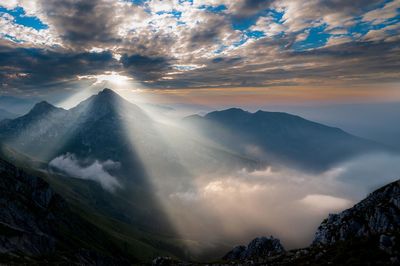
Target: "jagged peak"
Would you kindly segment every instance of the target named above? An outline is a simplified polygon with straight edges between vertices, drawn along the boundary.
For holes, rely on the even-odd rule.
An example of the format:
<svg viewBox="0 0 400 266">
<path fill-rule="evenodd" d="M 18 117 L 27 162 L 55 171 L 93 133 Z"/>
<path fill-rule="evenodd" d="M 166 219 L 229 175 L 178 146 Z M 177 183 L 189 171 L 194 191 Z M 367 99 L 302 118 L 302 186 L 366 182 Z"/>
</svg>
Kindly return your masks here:
<svg viewBox="0 0 400 266">
<path fill-rule="evenodd" d="M 34 105 L 35 106 L 31 109 L 30 113 L 35 113 L 39 112 L 41 113 L 56 110 L 60 109 L 51 104 L 46 101 L 42 101 L 38 103 Z"/>
<path fill-rule="evenodd" d="M 106 114 L 124 114 L 128 109 L 130 113 L 134 112 L 139 113 L 144 116 L 144 114 L 140 108 L 134 104 L 128 101 L 113 90 L 108 88 L 104 88 L 103 90 L 85 100 L 80 103 L 75 107 L 71 109 L 72 112 L 76 112 L 89 114 L 96 114 L 96 116 L 100 117 Z"/>
<path fill-rule="evenodd" d="M 103 90 L 98 93 L 98 95 L 118 95 L 116 92 L 111 89 L 107 88 L 104 88 Z"/>
</svg>

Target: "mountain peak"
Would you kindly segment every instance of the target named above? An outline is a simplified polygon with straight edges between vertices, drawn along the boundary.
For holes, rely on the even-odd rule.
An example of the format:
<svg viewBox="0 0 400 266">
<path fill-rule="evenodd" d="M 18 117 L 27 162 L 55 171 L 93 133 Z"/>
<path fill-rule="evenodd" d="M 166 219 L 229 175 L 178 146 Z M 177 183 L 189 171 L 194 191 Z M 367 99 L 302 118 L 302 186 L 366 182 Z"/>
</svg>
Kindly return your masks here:
<svg viewBox="0 0 400 266">
<path fill-rule="evenodd" d="M 219 112 L 223 112 L 236 113 L 247 113 L 247 111 L 242 110 L 244 109 L 234 107 L 232 108 L 230 108 Z"/>
<path fill-rule="evenodd" d="M 46 101 L 42 101 L 34 105 L 30 112 L 37 113 L 41 113 L 51 111 L 58 109 L 58 108 L 54 106 Z"/>
<path fill-rule="evenodd" d="M 224 119 L 222 120 L 228 119 L 232 119 L 240 117 L 247 117 L 250 113 L 242 109 L 238 108 L 231 108 L 224 110 L 220 111 L 216 111 L 209 113 L 205 115 L 205 118 L 210 119 Z"/>
<path fill-rule="evenodd" d="M 94 102 L 96 102 L 98 104 L 104 105 L 104 104 L 108 105 L 113 106 L 119 102 L 123 101 L 122 100 L 122 98 L 119 94 L 112 90 L 108 88 L 104 88 L 103 90 L 98 93 L 98 94 L 93 96 Z"/>
<path fill-rule="evenodd" d="M 103 90 L 98 93 L 98 95 L 119 95 L 111 89 L 107 88 L 104 88 Z"/>
</svg>

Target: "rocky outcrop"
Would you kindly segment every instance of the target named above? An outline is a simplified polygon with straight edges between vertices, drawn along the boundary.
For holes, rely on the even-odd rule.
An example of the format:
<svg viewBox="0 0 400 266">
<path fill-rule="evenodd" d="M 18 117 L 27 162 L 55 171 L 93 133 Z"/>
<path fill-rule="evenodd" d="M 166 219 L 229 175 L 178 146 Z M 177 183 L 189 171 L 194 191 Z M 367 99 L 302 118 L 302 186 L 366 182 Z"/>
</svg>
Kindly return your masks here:
<svg viewBox="0 0 400 266">
<path fill-rule="evenodd" d="M 234 248 L 224 256 L 223 260 L 246 260 L 262 258 L 279 255 L 283 254 L 285 251 L 284 247 L 281 245 L 280 240 L 271 236 L 272 237 L 260 237 L 256 238 L 249 243 L 247 247 L 243 246 L 238 246 Z"/>
<path fill-rule="evenodd" d="M 343 241 L 358 237 L 367 237 L 375 235 L 386 234 L 400 230 L 400 181 L 396 181 L 373 192 L 365 199 L 353 207 L 338 214 L 332 214 L 321 223 L 316 233 L 313 245 L 331 245 L 339 241 Z"/>
</svg>

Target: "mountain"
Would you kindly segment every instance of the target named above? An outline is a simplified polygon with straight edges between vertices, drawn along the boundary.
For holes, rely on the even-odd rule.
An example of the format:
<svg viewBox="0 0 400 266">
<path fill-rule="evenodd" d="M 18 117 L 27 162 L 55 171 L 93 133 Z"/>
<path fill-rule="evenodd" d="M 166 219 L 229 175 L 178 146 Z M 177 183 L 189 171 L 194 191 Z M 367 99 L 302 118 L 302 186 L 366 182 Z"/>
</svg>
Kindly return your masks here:
<svg viewBox="0 0 400 266">
<path fill-rule="evenodd" d="M 0 108 L 8 111 L 9 112 L 17 114 L 24 114 L 30 110 L 34 105 L 35 103 L 33 100 L 29 99 L 25 99 L 11 96 L 7 96 L 3 95 L 4 96 L 0 96 Z"/>
<path fill-rule="evenodd" d="M 61 168 L 61 172 L 49 175 L 49 180 L 61 194 L 74 203 L 79 202 L 96 213 L 128 223 L 133 224 L 138 228 L 167 232 L 171 231 L 153 194 L 141 160 L 131 144 L 123 125 L 129 123 L 124 120 L 128 115 L 131 123 L 139 123 L 144 128 L 148 128 L 151 121 L 138 107 L 124 100 L 111 90 L 106 89 L 91 97 L 70 110 L 66 110 L 55 107 L 45 101 L 37 104 L 25 115 L 16 119 L 7 121 L 0 125 L 0 138 L 4 144 L 21 153 L 43 162 L 44 168 L 41 170 L 47 171 L 47 163 L 60 156 L 71 154 L 76 158 L 77 162 L 71 167 L 79 167 L 83 169 L 91 165 L 95 165 L 96 161 L 103 162 L 115 162 L 116 167 L 107 171 L 94 173 L 99 176 L 106 173 L 116 178 L 119 185 L 128 188 L 119 191 L 118 195 L 110 193 L 102 188 L 98 183 L 89 180 L 79 179 L 61 178 L 70 175 L 67 168 Z M 152 225 L 148 223 L 148 219 L 157 219 Z M 120 111 L 124 107 L 124 114 Z"/>
<path fill-rule="evenodd" d="M 3 143 L 8 142 L 16 149 L 27 154 L 35 154 L 36 157 L 41 158 L 45 156 L 46 149 L 54 146 L 61 142 L 62 133 L 65 127 L 64 120 L 66 114 L 66 110 L 58 108 L 44 101 L 36 104 L 28 113 L 13 120 L 3 120 L 0 124 L 0 138 Z"/>
<path fill-rule="evenodd" d="M 6 110 L 2 109 L 0 109 L 0 121 L 4 120 L 5 119 L 13 119 L 17 117 L 19 115 L 10 112 Z"/>
<path fill-rule="evenodd" d="M 4 160 L 0 159 L 0 262 L 8 265 L 35 264 L 43 263 L 48 264 L 75 264 L 96 265 L 100 264 L 115 265 L 127 265 L 137 260 L 128 253 L 123 250 L 113 237 L 99 228 L 94 224 L 83 219 L 73 211 L 70 205 L 58 194 L 54 192 L 48 183 L 37 177 L 29 174 Z"/>
<path fill-rule="evenodd" d="M 184 246 L 166 217 L 162 202 L 157 199 L 155 182 L 161 183 L 166 194 L 176 191 L 176 184 L 185 187 L 192 185 L 193 176 L 204 169 L 214 173 L 257 166 L 256 162 L 211 146 L 191 137 L 187 132 L 153 120 L 147 113 L 134 104 L 127 101 L 111 90 L 105 89 L 71 109 L 67 110 L 55 107 L 45 102 L 38 103 L 25 115 L 13 120 L 7 120 L 0 124 L 0 141 L 12 158 L 23 158 L 20 163 L 27 164 L 26 158 L 32 158 L 29 166 L 36 165 L 34 173 L 43 176 L 53 187 L 55 191 L 61 195 L 70 203 L 103 220 L 108 224 L 119 224 L 114 228 L 124 228 L 124 233 L 133 243 L 145 239 L 149 246 L 158 245 L 155 249 L 184 257 L 182 250 Z M 115 185 L 115 191 L 106 190 L 99 181 L 102 178 L 112 178 Z"/>
<path fill-rule="evenodd" d="M 172 149 L 176 150 L 180 149 L 192 156 L 193 144 L 200 150 L 208 149 L 203 153 L 224 155 L 218 157 L 234 161 L 233 166 L 238 160 L 242 160 L 244 164 L 251 164 L 251 160 L 236 157 L 224 151 L 198 144 L 185 132 L 179 133 L 180 129 L 175 129 L 154 121 L 148 114 L 136 105 L 127 101 L 111 90 L 106 88 L 98 94 L 91 97 L 69 110 L 57 108 L 45 102 L 38 103 L 25 115 L 13 120 L 6 121 L 0 124 L 0 141 L 7 143 L 16 150 L 47 162 L 58 156 L 68 153 L 72 153 L 81 158 L 86 159 L 109 160 L 118 161 L 127 166 L 132 165 L 138 172 L 140 161 L 139 163 L 138 155 L 150 157 L 150 161 L 159 160 L 160 165 L 168 161 L 176 166 L 179 162 L 171 162 L 171 156 L 167 156 L 165 150 L 170 150 L 169 153 L 175 153 Z M 185 145 L 170 145 L 163 141 L 163 134 L 169 134 L 169 137 L 174 138 L 182 142 L 186 141 Z M 214 157 L 202 163 L 212 168 Z M 203 156 L 203 159 L 196 158 L 190 159 L 200 165 L 207 156 Z M 216 169 L 222 166 L 214 164 Z"/>
<path fill-rule="evenodd" d="M 327 126 L 304 119 L 298 116 L 280 112 L 273 112 L 259 111 L 252 113 L 236 108 L 226 110 L 211 112 L 204 116 L 195 115 L 183 119 L 186 123 L 202 134 L 227 148 L 252 159 L 269 162 L 290 164 L 308 169 L 324 170 L 339 162 L 363 153 L 375 151 L 389 150 L 382 145 L 349 134 L 340 129 Z"/>
</svg>

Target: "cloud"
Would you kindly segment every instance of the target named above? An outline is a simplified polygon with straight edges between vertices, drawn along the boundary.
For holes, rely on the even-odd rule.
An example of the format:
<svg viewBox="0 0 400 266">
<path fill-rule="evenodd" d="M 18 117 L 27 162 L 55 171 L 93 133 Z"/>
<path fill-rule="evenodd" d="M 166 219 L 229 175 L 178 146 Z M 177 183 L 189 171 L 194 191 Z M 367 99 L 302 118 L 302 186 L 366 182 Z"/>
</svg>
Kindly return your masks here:
<svg viewBox="0 0 400 266">
<path fill-rule="evenodd" d="M 40 90 L 45 78 L 41 73 L 49 70 L 48 63 L 54 63 L 50 73 L 57 77 L 52 81 L 77 82 L 75 71 L 83 71 L 78 75 L 94 75 L 109 71 L 123 71 L 141 82 L 156 88 L 208 87 L 235 87 L 252 86 L 257 87 L 290 85 L 299 86 L 321 85 L 344 86 L 388 82 L 393 82 L 399 73 L 399 61 L 397 48 L 399 44 L 398 0 L 392 1 L 375 0 L 366 2 L 361 0 L 313 0 L 302 3 L 292 0 L 251 0 L 229 1 L 202 0 L 196 1 L 146 1 L 134 2 L 119 0 L 96 0 L 92 1 L 74 0 L 59 1 L 53 0 L 24 1 L 5 1 L 0 5 L 8 9 L 0 15 L 0 46 L 6 46 L 15 57 L 12 61 L 2 61 L 1 88 L 5 90 L 17 89 L 22 92 L 35 86 Z M 30 28 L 18 22 L 12 11 L 19 7 L 28 15 L 41 20 L 48 28 L 39 30 Z M 36 56 L 24 53 L 22 49 L 42 49 Z M 29 78 L 9 80 L 19 73 L 27 73 Z M 200 68 L 173 68 L 172 65 L 191 66 L 203 66 Z M 112 55 L 106 61 L 94 60 L 101 55 Z M 49 62 L 47 55 L 55 57 L 57 62 Z M 216 64 L 219 58 L 226 59 Z M 81 62 L 79 57 L 85 55 Z"/>
<path fill-rule="evenodd" d="M 96 160 L 90 164 L 83 166 L 79 160 L 72 154 L 66 154 L 55 158 L 49 163 L 49 167 L 53 168 L 66 174 L 72 177 L 77 178 L 95 181 L 99 183 L 104 189 L 113 192 L 118 188 L 121 188 L 121 185 L 117 179 L 113 176 L 108 173 L 108 171 L 116 169 L 120 167 L 119 163 L 109 160 L 102 162 Z"/>
<path fill-rule="evenodd" d="M 144 82 L 149 81 L 153 81 L 158 79 L 162 77 L 163 73 L 167 71 L 167 70 L 171 70 L 170 61 L 168 58 L 160 57 L 149 57 L 136 54 L 128 56 L 126 54 L 122 56 L 121 61 L 125 69 L 129 71 L 129 73 Z"/>
<path fill-rule="evenodd" d="M 387 3 L 381 8 L 375 9 L 364 14 L 362 19 L 365 21 L 370 22 L 375 25 L 382 23 L 383 23 L 388 20 L 395 17 L 398 13 L 397 11 L 400 7 L 400 1 L 398 0 L 394 0 L 392 1 Z"/>
<path fill-rule="evenodd" d="M 351 206 L 351 201 L 346 199 L 341 198 L 328 195 L 314 194 L 309 194 L 311 195 L 307 195 L 299 201 L 299 202 L 303 204 L 307 207 L 312 208 L 316 210 L 329 211 L 333 211 L 337 210 L 339 211 Z"/>
<path fill-rule="evenodd" d="M 33 90 L 37 90 L 38 86 L 42 90 L 49 87 L 53 89 L 62 88 L 62 83 L 65 83 L 78 80 L 78 75 L 87 75 L 100 73 L 111 69 L 118 69 L 118 65 L 110 52 L 93 53 L 85 52 L 76 53 L 61 51 L 52 51 L 36 48 L 14 48 L 0 45 L 0 74 L 1 84 L 5 89 L 16 87 L 20 89 Z"/>
<path fill-rule="evenodd" d="M 180 186 L 168 191 L 162 191 L 166 195 L 159 197 L 166 206 L 167 213 L 179 232 L 185 237 L 204 243 L 224 243 L 228 245 L 234 245 L 246 243 L 256 236 L 273 235 L 281 239 L 286 248 L 290 248 L 306 246 L 312 241 L 316 228 L 329 213 L 336 213 L 348 208 L 365 197 L 371 192 L 381 186 L 400 178 L 400 157 L 388 154 L 373 154 L 353 159 L 320 174 L 312 174 L 288 168 L 272 168 L 251 172 L 243 170 L 224 175 L 208 175 L 194 177 L 192 186 Z"/>
<path fill-rule="evenodd" d="M 0 13 L 0 37 L 13 42 L 17 42 L 21 44 L 26 43 L 31 45 L 40 47 L 46 45 L 54 45 L 59 44 L 60 40 L 56 38 L 54 34 L 51 30 L 47 29 L 38 30 L 30 27 L 28 27 L 18 24 L 14 21 L 14 17 L 7 13 Z"/>
</svg>

